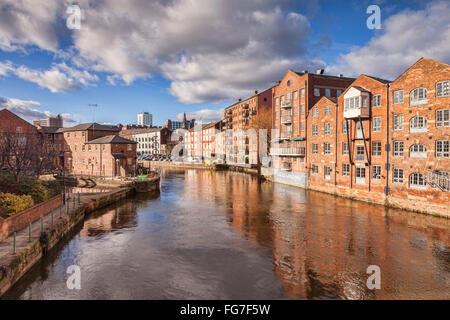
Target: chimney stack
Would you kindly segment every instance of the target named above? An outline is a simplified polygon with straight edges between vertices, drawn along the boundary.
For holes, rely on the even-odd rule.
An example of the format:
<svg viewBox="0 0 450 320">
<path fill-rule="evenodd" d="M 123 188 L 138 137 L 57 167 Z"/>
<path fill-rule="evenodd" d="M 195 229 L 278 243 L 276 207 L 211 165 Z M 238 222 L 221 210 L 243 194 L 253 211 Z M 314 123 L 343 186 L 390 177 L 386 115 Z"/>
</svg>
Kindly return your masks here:
<svg viewBox="0 0 450 320">
<path fill-rule="evenodd" d="M 324 73 L 324 69 L 317 69 L 316 74 L 318 75 L 322 75 Z"/>
<path fill-rule="evenodd" d="M 258 94 L 258 90 L 256 90 L 254 92 L 256 96 Z"/>
</svg>

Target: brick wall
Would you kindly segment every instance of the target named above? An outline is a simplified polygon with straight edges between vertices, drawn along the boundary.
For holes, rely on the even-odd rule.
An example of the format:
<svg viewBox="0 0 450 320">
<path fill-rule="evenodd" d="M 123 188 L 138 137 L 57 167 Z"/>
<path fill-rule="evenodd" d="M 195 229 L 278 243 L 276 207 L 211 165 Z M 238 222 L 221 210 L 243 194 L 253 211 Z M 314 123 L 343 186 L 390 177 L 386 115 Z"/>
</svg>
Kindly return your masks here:
<svg viewBox="0 0 450 320">
<path fill-rule="evenodd" d="M 62 203 L 62 195 L 59 195 L 45 202 L 36 205 L 23 211 L 16 214 L 6 219 L 0 220 L 0 242 L 7 238 L 11 234 L 21 230 L 25 228 L 31 223 L 39 219 L 49 213 L 53 210 L 59 207 Z"/>
</svg>

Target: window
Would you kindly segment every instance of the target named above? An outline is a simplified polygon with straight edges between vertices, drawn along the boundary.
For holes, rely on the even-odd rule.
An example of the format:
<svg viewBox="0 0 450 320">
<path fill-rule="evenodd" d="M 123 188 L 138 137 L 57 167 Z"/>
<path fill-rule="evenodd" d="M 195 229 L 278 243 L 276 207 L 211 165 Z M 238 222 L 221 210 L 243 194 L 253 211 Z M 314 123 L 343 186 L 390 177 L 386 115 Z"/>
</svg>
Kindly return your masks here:
<svg viewBox="0 0 450 320">
<path fill-rule="evenodd" d="M 341 133 L 346 134 L 348 133 L 348 124 L 347 120 L 343 120 L 343 132 Z"/>
<path fill-rule="evenodd" d="M 314 96 L 318 97 L 319 95 L 320 97 L 320 88 L 314 88 Z"/>
<path fill-rule="evenodd" d="M 353 97 L 344 99 L 344 111 L 347 111 L 353 109 L 359 109 L 360 107 L 360 100 L 358 95 L 357 97 Z"/>
<path fill-rule="evenodd" d="M 329 135 L 330 133 L 330 122 L 329 124 L 328 122 L 324 124 L 324 133 L 325 135 Z"/>
<path fill-rule="evenodd" d="M 304 114 L 305 112 L 305 105 L 303 104 L 301 104 L 301 113 Z"/>
<path fill-rule="evenodd" d="M 324 150 L 324 154 L 331 154 L 330 143 L 325 143 L 323 144 Z"/>
<path fill-rule="evenodd" d="M 448 80 L 446 81 L 438 82 L 436 85 L 436 97 L 441 97 L 448 96 L 450 95 L 449 90 L 449 85 L 450 81 Z"/>
<path fill-rule="evenodd" d="M 293 99 L 296 100 L 298 99 L 298 91 L 294 91 L 293 95 Z"/>
<path fill-rule="evenodd" d="M 342 176 L 349 176 L 350 174 L 350 166 L 349 164 L 345 164 L 345 162 L 342 166 Z"/>
<path fill-rule="evenodd" d="M 373 141 L 372 144 L 372 155 L 375 156 L 381 156 L 381 151 L 382 147 L 381 146 L 381 141 Z"/>
<path fill-rule="evenodd" d="M 427 102 L 427 91 L 425 88 L 419 87 L 421 88 L 416 88 L 410 92 L 410 105 L 414 106 L 415 105 L 419 105 L 428 103 Z"/>
<path fill-rule="evenodd" d="M 399 130 L 403 130 L 404 117 L 403 114 L 397 114 L 399 115 L 394 115 L 393 120 L 394 123 L 393 124 L 394 130 L 399 131 Z"/>
<path fill-rule="evenodd" d="M 426 180 L 425 175 L 424 175 L 420 173 L 414 173 L 409 176 L 409 186 L 410 188 L 419 189 L 426 189 Z"/>
<path fill-rule="evenodd" d="M 427 149 L 425 145 L 421 144 L 415 144 L 410 147 L 410 158 L 426 158 L 427 156 Z"/>
<path fill-rule="evenodd" d="M 427 132 L 427 120 L 425 117 L 421 116 L 415 116 L 417 117 L 413 117 L 410 121 L 410 132 L 413 133 L 420 133 Z"/>
<path fill-rule="evenodd" d="M 318 108 L 314 108 L 313 111 L 313 117 L 318 117 L 319 112 Z"/>
<path fill-rule="evenodd" d="M 403 169 L 401 168 L 393 168 L 393 183 L 403 183 Z"/>
<path fill-rule="evenodd" d="M 326 97 L 330 97 L 331 96 L 331 92 L 329 88 L 326 88 L 325 91 L 325 95 Z"/>
<path fill-rule="evenodd" d="M 325 115 L 330 115 L 331 113 L 331 106 L 326 106 L 325 109 Z"/>
<path fill-rule="evenodd" d="M 372 179 L 376 180 L 380 180 L 381 178 L 381 166 L 379 165 L 374 165 L 372 168 Z"/>
<path fill-rule="evenodd" d="M 375 132 L 381 132 L 382 121 L 381 117 L 375 117 L 373 118 L 372 127 L 372 131 Z"/>
<path fill-rule="evenodd" d="M 298 130 L 298 124 L 296 123 L 294 123 L 294 132 L 297 132 Z"/>
<path fill-rule="evenodd" d="M 277 121 L 279 117 L 279 113 L 277 110 L 275 113 L 275 118 Z"/>
<path fill-rule="evenodd" d="M 318 124 L 317 126 L 316 124 L 312 126 L 312 134 L 313 136 L 317 136 L 318 134 Z"/>
<path fill-rule="evenodd" d="M 330 180 L 330 178 L 331 168 L 328 166 L 324 166 L 324 179 L 326 180 Z"/>
<path fill-rule="evenodd" d="M 132 145 L 131 144 L 127 144 L 127 151 L 131 151 L 132 149 Z"/>
<path fill-rule="evenodd" d="M 403 155 L 404 149 L 404 145 L 403 141 L 394 141 L 394 156 L 403 157 L 404 153 Z"/>
<path fill-rule="evenodd" d="M 450 109 L 438 109 L 440 110 L 436 110 L 436 127 L 450 127 Z"/>
<path fill-rule="evenodd" d="M 436 143 L 436 157 L 443 158 L 449 158 L 450 156 L 450 140 L 437 140 Z"/>
<path fill-rule="evenodd" d="M 339 97 L 341 95 L 342 91 L 341 89 L 337 89 L 336 93 L 336 97 Z"/>
<path fill-rule="evenodd" d="M 356 178 L 355 183 L 358 184 L 365 184 L 365 167 L 357 167 L 355 168 L 356 170 L 355 174 Z"/>
<path fill-rule="evenodd" d="M 301 123 L 301 131 L 304 131 L 305 129 L 305 123 L 303 120 Z"/>
<path fill-rule="evenodd" d="M 373 107 L 377 107 L 381 106 L 381 95 L 374 95 L 373 98 Z"/>
<path fill-rule="evenodd" d="M 298 106 L 294 107 L 294 115 L 298 115 L 298 107 L 296 107 Z"/>
<path fill-rule="evenodd" d="M 277 96 L 275 99 L 275 105 L 277 105 L 278 107 L 279 103 L 279 99 Z"/>
<path fill-rule="evenodd" d="M 356 127 L 357 134 L 357 138 L 359 139 L 363 138 L 363 135 L 365 126 L 363 122 L 357 122 Z"/>
<path fill-rule="evenodd" d="M 91 145 L 88 145 L 88 151 L 91 151 Z"/>
<path fill-rule="evenodd" d="M 312 146 L 312 153 L 314 154 L 318 154 L 318 145 L 317 143 L 313 143 Z"/>
<path fill-rule="evenodd" d="M 288 103 L 291 99 L 291 94 L 289 91 L 286 95 L 286 100 Z"/>
<path fill-rule="evenodd" d="M 82 145 L 82 151 L 85 151 L 85 145 Z"/>
<path fill-rule="evenodd" d="M 348 142 L 343 142 L 342 145 L 342 155 L 348 155 L 349 153 L 349 151 Z"/>
<path fill-rule="evenodd" d="M 317 165 L 313 165 L 312 168 L 313 173 L 316 174 L 318 173 L 318 166 Z"/>
<path fill-rule="evenodd" d="M 302 99 L 305 95 L 305 90 L 303 87 L 301 90 L 301 97 Z"/>
<path fill-rule="evenodd" d="M 393 96 L 393 104 L 400 104 L 404 102 L 403 95 L 404 91 L 402 90 L 396 90 L 398 91 L 394 91 Z"/>
<path fill-rule="evenodd" d="M 364 156 L 364 146 L 357 146 L 356 149 L 356 160 L 359 161 L 364 161 L 365 157 Z"/>
</svg>

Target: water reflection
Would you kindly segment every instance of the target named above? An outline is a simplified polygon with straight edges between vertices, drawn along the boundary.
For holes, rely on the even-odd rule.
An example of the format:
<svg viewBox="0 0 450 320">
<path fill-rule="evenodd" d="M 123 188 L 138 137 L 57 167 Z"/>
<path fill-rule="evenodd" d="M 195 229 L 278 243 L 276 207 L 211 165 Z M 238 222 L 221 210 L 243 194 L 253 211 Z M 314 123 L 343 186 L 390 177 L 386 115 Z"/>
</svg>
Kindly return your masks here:
<svg viewBox="0 0 450 320">
<path fill-rule="evenodd" d="M 256 177 L 240 173 L 187 170 L 183 171 L 162 171 L 161 197 L 140 196 L 136 199 L 125 201 L 87 217 L 80 229 L 14 287 L 4 298 L 41 299 L 65 298 L 70 299 L 131 299 L 135 298 L 154 299 L 272 299 L 283 298 L 308 299 L 450 299 L 450 240 L 449 236 L 450 220 L 395 210 L 262 181 Z M 76 292 L 65 290 L 66 268 L 73 263 L 81 266 L 83 276 L 82 290 Z M 368 265 L 378 265 L 381 269 L 381 290 L 368 290 L 366 286 Z"/>
</svg>

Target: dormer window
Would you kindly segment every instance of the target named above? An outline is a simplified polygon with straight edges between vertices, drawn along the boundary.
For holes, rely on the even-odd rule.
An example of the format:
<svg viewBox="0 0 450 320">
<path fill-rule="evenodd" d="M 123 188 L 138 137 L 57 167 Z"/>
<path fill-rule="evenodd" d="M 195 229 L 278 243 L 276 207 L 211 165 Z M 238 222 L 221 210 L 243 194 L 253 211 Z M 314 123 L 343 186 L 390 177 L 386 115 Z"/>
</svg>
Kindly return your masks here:
<svg viewBox="0 0 450 320">
<path fill-rule="evenodd" d="M 427 102 L 427 89 L 426 89 L 422 87 L 414 89 L 410 93 L 410 104 L 411 106 L 418 105 L 426 104 Z"/>
</svg>

